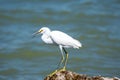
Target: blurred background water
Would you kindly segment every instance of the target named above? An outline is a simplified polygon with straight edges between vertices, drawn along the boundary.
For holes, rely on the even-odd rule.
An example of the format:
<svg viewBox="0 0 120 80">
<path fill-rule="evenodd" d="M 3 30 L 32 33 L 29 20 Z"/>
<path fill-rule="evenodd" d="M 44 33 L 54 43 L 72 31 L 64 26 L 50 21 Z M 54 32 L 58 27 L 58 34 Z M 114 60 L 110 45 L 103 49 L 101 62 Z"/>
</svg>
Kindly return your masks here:
<svg viewBox="0 0 120 80">
<path fill-rule="evenodd" d="M 69 59 L 67 67 L 67 69 L 76 72 L 93 76 L 95 75 L 99 75 L 112 77 L 117 76 L 115 77 L 120 77 L 120 0 L 0 0 L 0 80 L 44 80 L 42 79 L 56 68 L 61 56 L 58 47 L 55 46 L 45 45 L 40 38 L 40 35 L 35 38 L 32 38 L 32 34 L 43 26 L 47 26 L 53 30 L 60 30 L 66 33 L 79 40 L 83 45 L 83 47 L 79 49 L 81 50 L 73 49 L 67 49 L 69 53 Z"/>
</svg>

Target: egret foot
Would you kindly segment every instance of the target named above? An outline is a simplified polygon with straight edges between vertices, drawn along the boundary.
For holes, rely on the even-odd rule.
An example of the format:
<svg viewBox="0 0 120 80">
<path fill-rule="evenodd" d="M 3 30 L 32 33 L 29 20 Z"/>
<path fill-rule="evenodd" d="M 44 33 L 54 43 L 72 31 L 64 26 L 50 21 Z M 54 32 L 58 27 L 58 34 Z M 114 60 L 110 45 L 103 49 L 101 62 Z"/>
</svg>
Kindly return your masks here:
<svg viewBox="0 0 120 80">
<path fill-rule="evenodd" d="M 57 72 L 66 71 L 66 67 L 61 68 L 63 69 L 56 70 L 47 76 L 51 76 L 50 77 L 57 73 Z"/>
<path fill-rule="evenodd" d="M 49 74 L 48 76 L 50 76 L 50 77 L 57 73 L 58 71 L 59 70 L 55 70 L 55 71 Z"/>
<path fill-rule="evenodd" d="M 66 71 L 66 67 L 62 67 L 64 68 L 58 70 L 57 72 Z"/>
</svg>

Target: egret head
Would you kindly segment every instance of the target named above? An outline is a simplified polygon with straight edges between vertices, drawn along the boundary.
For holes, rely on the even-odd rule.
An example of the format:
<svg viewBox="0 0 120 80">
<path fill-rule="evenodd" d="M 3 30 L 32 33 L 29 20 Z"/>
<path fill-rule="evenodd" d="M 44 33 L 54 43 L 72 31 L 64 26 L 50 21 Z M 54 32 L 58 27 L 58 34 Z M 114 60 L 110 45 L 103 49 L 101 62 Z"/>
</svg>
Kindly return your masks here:
<svg viewBox="0 0 120 80">
<path fill-rule="evenodd" d="M 44 34 L 45 33 L 50 32 L 50 29 L 46 27 L 42 27 L 42 28 L 38 30 L 38 33 Z"/>
<path fill-rule="evenodd" d="M 33 37 L 34 36 L 38 34 L 42 34 L 51 32 L 50 31 L 50 29 L 46 27 L 42 27 L 42 28 L 37 31 L 38 32 L 33 33 Z"/>
</svg>

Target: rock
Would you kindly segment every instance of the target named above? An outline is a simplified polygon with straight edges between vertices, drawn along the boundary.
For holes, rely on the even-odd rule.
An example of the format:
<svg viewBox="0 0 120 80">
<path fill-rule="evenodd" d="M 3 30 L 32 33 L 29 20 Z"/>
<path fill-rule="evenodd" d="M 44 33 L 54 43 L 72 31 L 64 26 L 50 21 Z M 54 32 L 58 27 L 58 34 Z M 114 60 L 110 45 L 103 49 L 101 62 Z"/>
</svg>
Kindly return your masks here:
<svg viewBox="0 0 120 80">
<path fill-rule="evenodd" d="M 59 71 L 54 74 L 50 76 L 48 76 L 43 80 L 120 80 L 120 79 L 115 77 L 116 78 L 111 78 L 99 76 L 95 76 L 91 77 L 86 75 L 87 74 L 79 74 L 74 72 L 68 71 Z"/>
<path fill-rule="evenodd" d="M 79 74 L 74 72 L 68 71 L 57 71 L 57 72 L 50 76 L 48 76 L 43 80 L 120 80 L 120 79 L 116 77 L 112 78 L 105 77 L 99 76 L 95 76 L 91 77 L 84 74 Z"/>
</svg>

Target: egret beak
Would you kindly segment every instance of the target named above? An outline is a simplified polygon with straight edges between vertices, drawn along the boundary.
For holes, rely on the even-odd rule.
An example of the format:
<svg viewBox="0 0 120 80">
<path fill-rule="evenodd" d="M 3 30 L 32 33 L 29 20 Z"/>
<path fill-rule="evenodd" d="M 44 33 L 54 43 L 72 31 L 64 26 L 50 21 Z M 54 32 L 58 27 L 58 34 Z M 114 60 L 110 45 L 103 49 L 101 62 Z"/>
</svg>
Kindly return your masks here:
<svg viewBox="0 0 120 80">
<path fill-rule="evenodd" d="M 44 30 L 40 30 L 32 34 L 33 36 L 34 37 L 43 31 Z"/>
<path fill-rule="evenodd" d="M 34 37 L 40 33 L 38 30 L 37 32 L 33 33 L 32 36 Z"/>
</svg>

